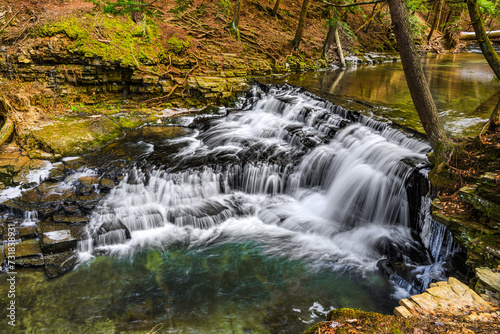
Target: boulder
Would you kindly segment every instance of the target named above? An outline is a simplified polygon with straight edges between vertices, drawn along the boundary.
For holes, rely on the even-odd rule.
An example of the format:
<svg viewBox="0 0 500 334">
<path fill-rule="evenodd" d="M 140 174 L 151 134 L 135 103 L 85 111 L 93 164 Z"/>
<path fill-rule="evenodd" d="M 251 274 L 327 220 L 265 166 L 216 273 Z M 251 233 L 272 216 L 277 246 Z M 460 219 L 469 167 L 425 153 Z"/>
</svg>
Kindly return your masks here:
<svg viewBox="0 0 500 334">
<path fill-rule="evenodd" d="M 73 269 L 76 263 L 77 257 L 76 253 L 73 251 L 68 251 L 62 253 L 47 255 L 45 257 L 45 273 L 48 278 L 53 278 L 61 276 L 65 273 Z"/>
<path fill-rule="evenodd" d="M 394 310 L 395 316 L 404 317 L 416 316 L 425 317 L 429 315 L 463 316 L 465 312 L 469 313 L 474 312 L 480 315 L 473 320 L 490 319 L 485 314 L 494 311 L 495 307 L 491 305 L 470 288 L 451 276 L 447 282 L 443 282 L 433 283 L 424 293 L 410 297 L 409 299 L 403 299 L 398 303 L 401 305 Z"/>
<path fill-rule="evenodd" d="M 475 286 L 475 291 L 485 297 L 489 299 L 492 297 L 497 300 L 500 300 L 500 273 L 492 270 L 489 268 L 476 268 L 476 276 L 478 280 Z"/>
<path fill-rule="evenodd" d="M 44 254 L 57 253 L 72 250 L 76 247 L 77 241 L 72 235 L 70 229 L 66 230 L 57 230 L 43 233 L 42 243 L 42 247 Z"/>
</svg>

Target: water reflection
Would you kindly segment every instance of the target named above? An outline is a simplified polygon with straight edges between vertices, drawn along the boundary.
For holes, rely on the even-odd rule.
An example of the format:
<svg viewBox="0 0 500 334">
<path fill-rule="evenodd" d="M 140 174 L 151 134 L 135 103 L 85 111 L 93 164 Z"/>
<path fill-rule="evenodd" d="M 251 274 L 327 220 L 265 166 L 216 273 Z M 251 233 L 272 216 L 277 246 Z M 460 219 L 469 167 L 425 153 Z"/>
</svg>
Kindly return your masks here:
<svg viewBox="0 0 500 334">
<path fill-rule="evenodd" d="M 394 121 L 418 130 L 423 131 L 406 83 L 402 66 L 400 62 L 394 62 L 377 65 L 370 65 L 358 67 L 354 69 L 295 74 L 279 79 L 265 80 L 265 82 L 286 83 L 303 87 L 336 103 L 368 114 L 372 112 L 377 115 L 389 118 Z M 500 97 L 500 83 L 481 54 L 473 53 L 463 54 L 444 54 L 422 58 L 425 74 L 429 81 L 431 90 L 446 129 L 454 135 L 476 135 L 490 115 L 494 106 Z"/>
</svg>

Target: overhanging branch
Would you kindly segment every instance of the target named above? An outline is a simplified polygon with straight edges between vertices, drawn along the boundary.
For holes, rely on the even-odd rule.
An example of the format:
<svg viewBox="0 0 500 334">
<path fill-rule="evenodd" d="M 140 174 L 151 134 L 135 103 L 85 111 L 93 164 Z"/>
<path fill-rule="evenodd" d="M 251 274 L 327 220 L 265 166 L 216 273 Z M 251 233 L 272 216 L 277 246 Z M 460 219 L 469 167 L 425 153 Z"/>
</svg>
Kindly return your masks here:
<svg viewBox="0 0 500 334">
<path fill-rule="evenodd" d="M 322 0 L 321 2 L 330 6 L 337 7 L 341 7 L 345 8 L 346 7 L 350 7 L 362 5 L 376 4 L 377 3 L 385 2 L 388 0 L 377 0 L 366 2 L 355 3 L 349 4 L 334 4 L 327 1 Z"/>
</svg>

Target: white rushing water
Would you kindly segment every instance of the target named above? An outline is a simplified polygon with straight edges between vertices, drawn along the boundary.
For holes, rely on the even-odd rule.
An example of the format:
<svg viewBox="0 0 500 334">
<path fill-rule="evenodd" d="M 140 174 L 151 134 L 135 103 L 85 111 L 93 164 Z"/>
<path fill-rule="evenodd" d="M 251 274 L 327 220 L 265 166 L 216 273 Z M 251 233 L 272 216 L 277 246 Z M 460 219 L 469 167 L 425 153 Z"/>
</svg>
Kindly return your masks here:
<svg viewBox="0 0 500 334">
<path fill-rule="evenodd" d="M 411 233 L 408 198 L 405 182 L 416 166 L 428 165 L 426 154 L 431 149 L 426 142 L 404 135 L 386 125 L 358 115 L 350 115 L 346 110 L 289 87 L 273 88 L 266 94 L 255 87 L 250 101 L 256 101 L 244 109 L 212 122 L 209 130 L 201 130 L 193 135 L 169 140 L 173 144 L 183 146 L 170 160 L 177 162 L 175 167 L 165 168 L 158 166 L 148 169 L 134 168 L 110 193 L 92 215 L 85 239 L 78 243 L 81 263 L 99 254 L 127 257 L 142 249 L 162 248 L 181 243 L 194 248 L 223 243 L 254 241 L 261 244 L 267 254 L 305 261 L 312 268 L 326 266 L 339 269 L 352 268 L 374 271 L 378 260 L 393 257 L 415 267 L 421 265 L 416 258 L 427 258 L 422 245 Z M 437 237 L 426 236 L 423 241 L 427 247 L 439 241 Z M 430 223 L 423 224 L 425 234 Z M 440 250 L 434 250 L 438 259 Z"/>
</svg>

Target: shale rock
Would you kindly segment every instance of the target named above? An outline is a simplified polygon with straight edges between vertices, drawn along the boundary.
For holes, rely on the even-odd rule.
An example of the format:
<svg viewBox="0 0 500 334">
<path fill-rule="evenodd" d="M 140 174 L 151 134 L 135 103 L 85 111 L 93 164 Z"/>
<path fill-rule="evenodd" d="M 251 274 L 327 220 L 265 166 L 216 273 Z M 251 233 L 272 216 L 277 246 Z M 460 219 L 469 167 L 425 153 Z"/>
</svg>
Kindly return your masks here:
<svg viewBox="0 0 500 334">
<path fill-rule="evenodd" d="M 72 235 L 70 230 L 55 230 L 57 231 L 44 232 L 42 240 L 42 246 L 44 253 L 55 253 L 62 252 L 74 249 L 76 247 L 77 241 Z"/>
<path fill-rule="evenodd" d="M 487 300 L 498 304 L 498 300 L 500 300 L 500 273 L 489 268 L 475 268 L 476 276 L 478 280 L 475 286 L 475 291 L 481 294 L 482 297 Z"/>
<path fill-rule="evenodd" d="M 400 306 L 395 308 L 394 312 L 396 316 L 405 317 L 415 316 L 426 317 L 431 314 L 436 315 L 445 315 L 448 317 L 452 316 L 475 315 L 471 321 L 489 321 L 493 319 L 488 314 L 496 308 L 483 299 L 478 294 L 455 278 L 451 277 L 447 282 L 432 283 L 428 289 L 424 293 L 400 300 Z"/>
<path fill-rule="evenodd" d="M 69 271 L 73 269 L 76 263 L 77 257 L 75 251 L 69 251 L 61 253 L 55 254 L 45 256 L 45 272 L 47 277 L 52 278 L 58 277 Z"/>
<path fill-rule="evenodd" d="M 22 266 L 40 266 L 44 264 L 44 261 L 41 248 L 38 240 L 33 239 L 29 240 L 23 241 L 21 243 L 15 244 L 15 259 L 14 264 Z"/>
</svg>

